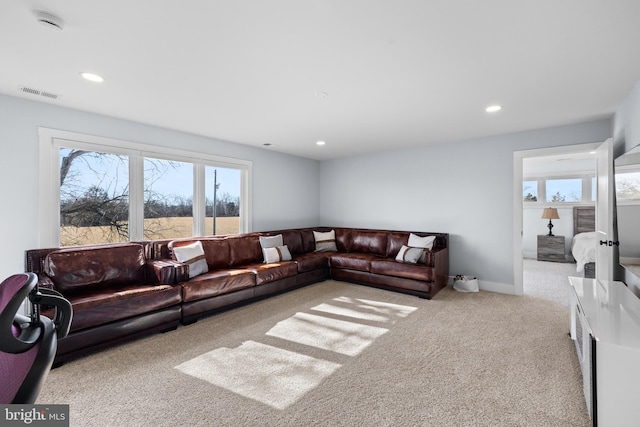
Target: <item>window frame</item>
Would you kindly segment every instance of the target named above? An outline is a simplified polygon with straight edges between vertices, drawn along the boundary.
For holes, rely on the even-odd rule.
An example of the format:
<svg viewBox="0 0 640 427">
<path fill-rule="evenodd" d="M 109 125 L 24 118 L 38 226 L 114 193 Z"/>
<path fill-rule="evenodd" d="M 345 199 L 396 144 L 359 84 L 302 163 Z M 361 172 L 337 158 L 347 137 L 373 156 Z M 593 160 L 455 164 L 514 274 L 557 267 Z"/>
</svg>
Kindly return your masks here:
<svg viewBox="0 0 640 427">
<path fill-rule="evenodd" d="M 617 180 L 619 174 L 630 173 L 640 173 L 640 168 L 635 163 L 631 165 L 624 165 L 616 167 L 616 172 L 614 177 L 614 181 Z M 615 183 L 616 191 L 616 204 L 619 206 L 629 206 L 640 205 L 640 199 L 619 199 L 617 192 L 617 183 Z"/>
<path fill-rule="evenodd" d="M 559 207 L 565 207 L 589 205 L 595 204 L 595 201 L 591 200 L 592 196 L 592 180 L 595 175 L 593 172 L 571 172 L 573 173 L 546 175 L 525 175 L 522 179 L 522 183 L 529 181 L 537 181 L 537 201 L 531 201 L 525 202 L 523 198 L 523 208 Z M 582 183 L 582 199 L 578 201 L 554 202 L 547 202 L 547 180 L 558 180 L 560 179 L 580 179 Z"/>
<path fill-rule="evenodd" d="M 193 236 L 205 236 L 205 166 L 210 166 L 240 170 L 240 233 L 251 232 L 251 203 L 252 161 L 227 157 L 192 151 L 157 146 L 61 130 L 38 127 L 39 145 L 39 232 L 39 247 L 60 247 L 60 218 L 59 151 L 61 147 L 129 156 L 129 241 L 144 241 L 144 158 L 151 158 L 192 163 L 194 167 L 193 198 Z"/>
</svg>

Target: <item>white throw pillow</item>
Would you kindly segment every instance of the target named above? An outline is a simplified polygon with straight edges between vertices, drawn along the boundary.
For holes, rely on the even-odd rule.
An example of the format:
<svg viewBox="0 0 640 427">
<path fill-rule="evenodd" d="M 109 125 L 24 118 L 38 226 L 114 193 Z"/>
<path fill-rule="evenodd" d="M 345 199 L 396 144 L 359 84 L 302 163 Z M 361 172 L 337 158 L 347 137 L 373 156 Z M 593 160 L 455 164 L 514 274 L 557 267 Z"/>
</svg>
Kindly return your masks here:
<svg viewBox="0 0 640 427">
<path fill-rule="evenodd" d="M 292 258 L 287 246 L 283 244 L 283 246 L 263 248 L 264 263 L 274 263 L 284 261 L 290 261 Z"/>
<path fill-rule="evenodd" d="M 313 231 L 314 235 L 315 243 L 315 252 L 330 252 L 337 251 L 335 236 L 335 230 L 332 230 L 328 232 L 321 232 Z"/>
<path fill-rule="evenodd" d="M 263 249 L 265 248 L 269 248 L 282 246 L 284 245 L 283 241 L 283 237 L 282 234 L 278 234 L 280 235 L 270 236 L 261 236 L 259 237 L 260 241 L 260 244 Z"/>
<path fill-rule="evenodd" d="M 408 247 L 424 248 L 428 250 L 432 250 L 436 236 L 429 236 L 421 237 L 414 234 L 410 232 L 408 243 Z"/>
<path fill-rule="evenodd" d="M 177 261 L 185 263 L 189 266 L 189 277 L 191 278 L 209 271 L 201 241 L 197 241 L 188 245 L 172 248 Z"/>
<path fill-rule="evenodd" d="M 406 263 L 416 264 L 424 253 L 426 249 L 421 248 L 410 247 L 403 245 L 398 253 L 396 257 L 396 261 Z"/>
<path fill-rule="evenodd" d="M 409 247 L 423 248 L 430 251 L 433 247 L 436 236 L 429 236 L 421 237 L 410 232 L 408 243 Z M 423 252 L 418 262 L 422 263 L 426 263 L 426 251 Z"/>
</svg>

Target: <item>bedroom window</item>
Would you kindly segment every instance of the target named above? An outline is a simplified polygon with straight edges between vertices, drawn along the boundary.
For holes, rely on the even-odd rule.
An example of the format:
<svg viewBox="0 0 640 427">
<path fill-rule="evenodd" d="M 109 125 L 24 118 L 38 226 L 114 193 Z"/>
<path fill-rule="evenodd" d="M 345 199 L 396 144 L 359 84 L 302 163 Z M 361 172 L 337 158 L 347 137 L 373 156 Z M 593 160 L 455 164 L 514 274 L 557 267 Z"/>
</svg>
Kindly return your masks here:
<svg viewBox="0 0 640 427">
<path fill-rule="evenodd" d="M 66 246 L 197 236 L 208 234 L 225 234 L 249 232 L 251 162 L 211 155 L 49 129 L 39 128 L 40 149 L 39 234 L 41 247 Z"/>
<path fill-rule="evenodd" d="M 523 202 L 536 202 L 538 199 L 538 184 L 537 180 L 530 180 L 526 181 L 523 181 Z"/>
<path fill-rule="evenodd" d="M 571 202 L 578 202 L 582 201 L 582 179 L 578 178 L 564 178 L 560 179 L 546 179 L 546 202 L 556 203 Z"/>
</svg>

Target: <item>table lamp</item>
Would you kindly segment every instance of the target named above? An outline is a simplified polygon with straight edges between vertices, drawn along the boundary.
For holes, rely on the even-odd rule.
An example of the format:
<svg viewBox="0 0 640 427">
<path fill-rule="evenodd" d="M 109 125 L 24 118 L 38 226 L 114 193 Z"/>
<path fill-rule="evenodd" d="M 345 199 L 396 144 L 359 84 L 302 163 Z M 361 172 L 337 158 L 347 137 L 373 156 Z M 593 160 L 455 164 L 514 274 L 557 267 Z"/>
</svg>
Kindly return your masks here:
<svg viewBox="0 0 640 427">
<path fill-rule="evenodd" d="M 551 220 L 554 219 L 559 219 L 557 208 L 544 208 L 542 215 L 542 219 L 549 219 L 549 224 L 546 226 L 549 228 L 549 232 L 547 236 L 553 236 L 552 231 L 553 225 Z"/>
</svg>

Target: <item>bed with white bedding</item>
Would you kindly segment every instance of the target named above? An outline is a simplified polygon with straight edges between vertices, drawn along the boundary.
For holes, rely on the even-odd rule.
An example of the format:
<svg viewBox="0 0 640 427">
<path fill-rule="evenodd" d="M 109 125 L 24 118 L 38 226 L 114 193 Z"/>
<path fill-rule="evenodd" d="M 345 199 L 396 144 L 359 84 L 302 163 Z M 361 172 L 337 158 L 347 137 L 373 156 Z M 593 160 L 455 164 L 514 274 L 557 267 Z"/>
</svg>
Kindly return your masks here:
<svg viewBox="0 0 640 427">
<path fill-rule="evenodd" d="M 589 263 L 594 263 L 596 259 L 596 232 L 582 232 L 584 233 L 579 233 L 574 236 L 571 248 L 572 254 L 577 264 L 576 270 L 580 273 L 585 272 L 585 265 Z"/>
</svg>

